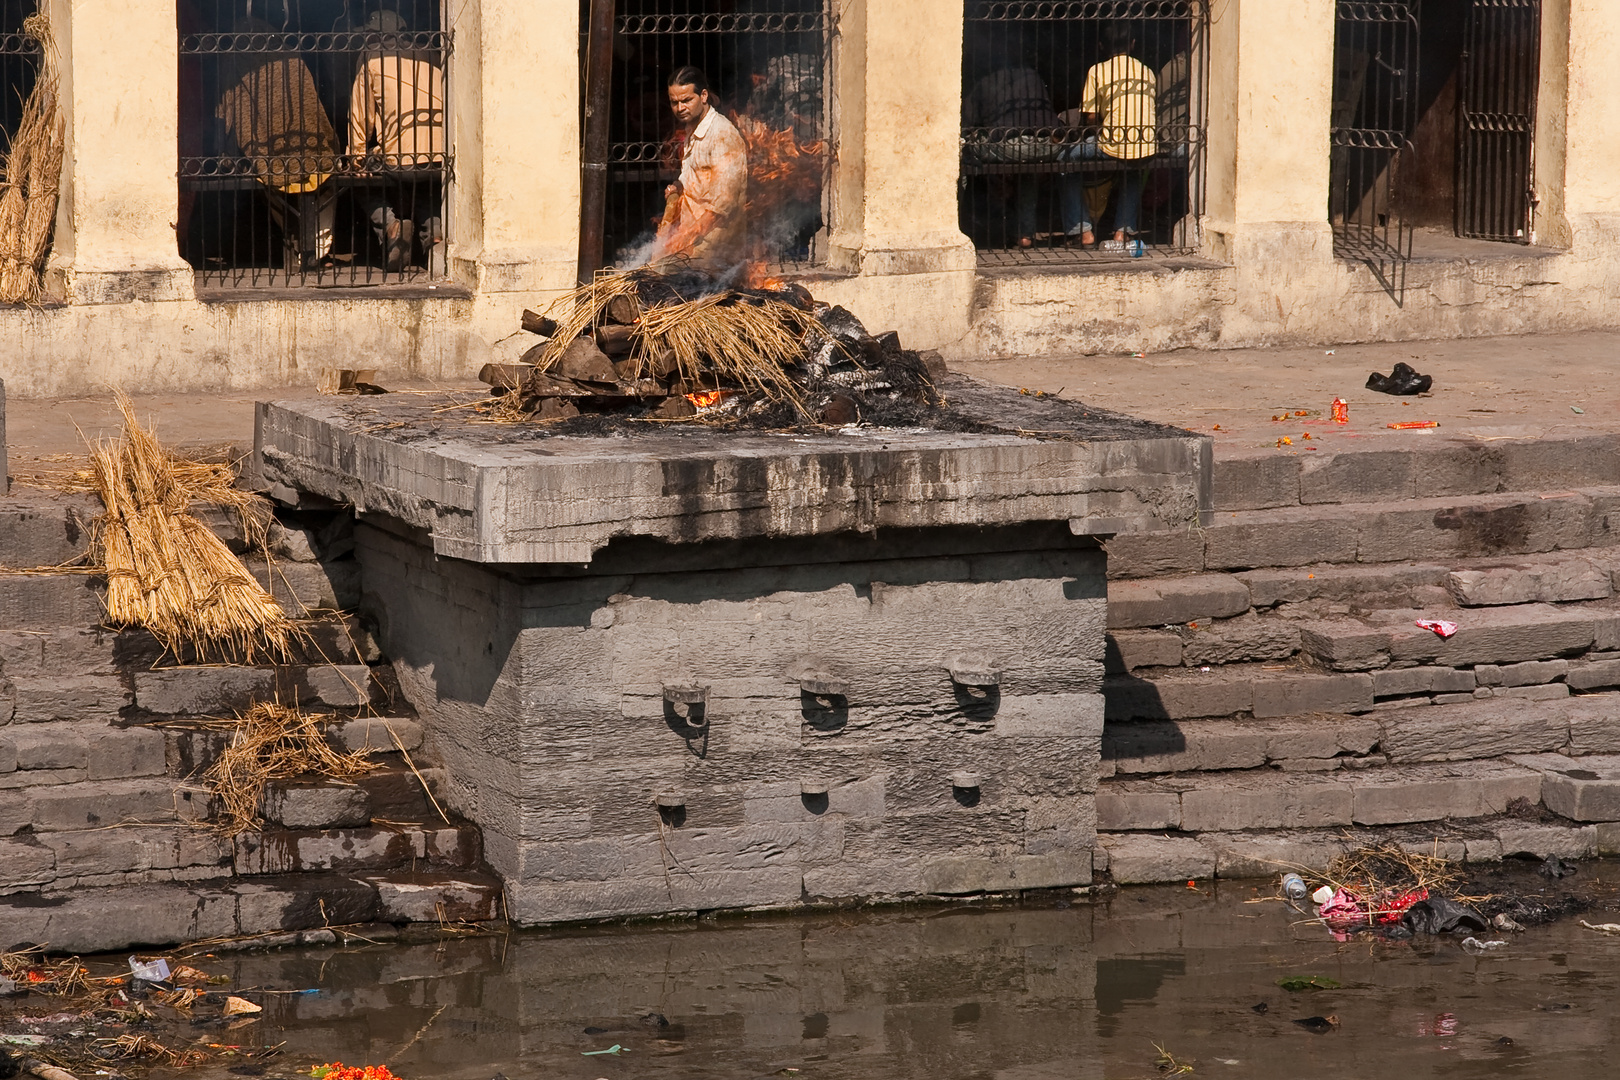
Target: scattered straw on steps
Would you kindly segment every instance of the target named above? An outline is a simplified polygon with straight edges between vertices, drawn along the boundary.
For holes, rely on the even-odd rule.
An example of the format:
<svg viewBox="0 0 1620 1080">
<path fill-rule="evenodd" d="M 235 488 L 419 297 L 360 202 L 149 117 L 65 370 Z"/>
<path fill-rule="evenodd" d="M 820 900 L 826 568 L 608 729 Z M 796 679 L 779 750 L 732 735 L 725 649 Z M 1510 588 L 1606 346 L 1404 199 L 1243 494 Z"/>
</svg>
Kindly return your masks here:
<svg viewBox="0 0 1620 1080">
<path fill-rule="evenodd" d="M 42 12 L 24 19 L 23 31 L 41 44 L 41 60 L 35 83 L 23 107 L 21 118 L 9 151 L 0 167 L 0 303 L 27 303 L 39 300 L 41 293 L 41 274 L 49 248 L 56 212 L 65 145 L 65 131 L 59 96 L 58 58 L 49 21 Z"/>
<path fill-rule="evenodd" d="M 313 774 L 335 779 L 347 779 L 367 774 L 378 767 L 365 751 L 342 753 L 331 746 L 317 717 L 275 702 L 259 702 L 238 718 L 231 743 L 204 775 L 220 804 L 219 828 L 227 837 L 258 828 L 260 821 L 260 800 L 269 781 Z"/>
<path fill-rule="evenodd" d="M 238 659 L 252 664 L 258 657 L 286 658 L 295 629 L 284 611 L 208 526 L 190 512 L 194 504 L 212 504 L 237 512 L 252 545 L 262 549 L 266 522 L 259 497 L 235 488 L 230 466 L 183 460 L 164 450 L 152 432 L 139 424 L 129 399 L 120 393 L 117 402 L 125 420 L 121 438 L 92 445 L 91 484 L 106 508 L 94 525 L 93 559 L 103 567 L 107 578 L 106 613 L 111 624 L 147 627 L 171 652 L 190 644 L 200 658 Z"/>
</svg>

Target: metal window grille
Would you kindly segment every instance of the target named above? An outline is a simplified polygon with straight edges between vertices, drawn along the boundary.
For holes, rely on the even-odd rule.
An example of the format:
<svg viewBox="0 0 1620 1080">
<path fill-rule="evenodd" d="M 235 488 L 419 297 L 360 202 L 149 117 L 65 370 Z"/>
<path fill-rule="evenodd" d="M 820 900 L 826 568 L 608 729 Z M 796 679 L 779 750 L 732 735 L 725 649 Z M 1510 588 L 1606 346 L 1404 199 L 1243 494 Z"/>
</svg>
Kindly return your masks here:
<svg viewBox="0 0 1620 1080">
<path fill-rule="evenodd" d="M 682 135 L 669 106 L 667 82 L 672 73 L 687 65 L 700 69 L 711 85 L 711 104 L 734 121 L 747 147 L 746 246 L 749 262 L 785 270 L 806 269 L 820 258 L 830 218 L 827 199 L 830 136 L 826 88 L 830 85 L 828 0 L 619 0 L 615 19 L 603 253 L 606 263 L 621 267 L 640 265 L 656 252 L 652 243 L 666 211 L 666 188 L 680 175 Z M 582 4 L 581 27 L 588 26 L 588 5 Z"/>
<path fill-rule="evenodd" d="M 22 26 L 24 19 L 36 10 L 35 0 L 0 0 L 0 160 L 8 154 L 22 116 L 23 105 L 32 90 L 41 59 L 41 47 L 33 37 L 23 32 Z"/>
<path fill-rule="evenodd" d="M 1397 301 L 1403 294 L 1405 268 L 1411 257 L 1412 229 L 1398 214 L 1393 197 L 1403 154 L 1410 156 L 1417 109 L 1419 21 L 1415 3 L 1341 0 L 1337 2 L 1330 163 L 1330 216 L 1336 257 L 1368 263 Z"/>
<path fill-rule="evenodd" d="M 444 276 L 448 235 L 445 196 L 452 170 L 446 92 L 451 36 L 444 28 L 438 0 L 188 0 L 180 0 L 179 251 L 197 270 L 199 288 L 238 288 L 377 285 L 423 282 Z"/>
<path fill-rule="evenodd" d="M 1533 188 L 1533 150 L 1539 80 L 1541 0 L 1474 0 L 1467 16 L 1459 115 L 1457 218 L 1456 231 L 1461 236 L 1528 244 L 1532 236 Z"/>
<path fill-rule="evenodd" d="M 965 0 L 962 141 L 959 205 L 962 230 L 975 242 L 981 265 L 1010 265 L 1185 256 L 1196 253 L 1204 201 L 1209 11 L 1207 0 Z"/>
</svg>

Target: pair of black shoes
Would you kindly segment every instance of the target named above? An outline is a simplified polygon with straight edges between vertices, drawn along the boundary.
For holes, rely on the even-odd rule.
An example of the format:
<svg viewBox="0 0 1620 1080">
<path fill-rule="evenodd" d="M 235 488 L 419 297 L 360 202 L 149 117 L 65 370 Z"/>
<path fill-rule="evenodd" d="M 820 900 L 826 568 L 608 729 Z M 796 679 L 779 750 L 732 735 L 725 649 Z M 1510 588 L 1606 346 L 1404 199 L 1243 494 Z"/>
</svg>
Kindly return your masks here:
<svg viewBox="0 0 1620 1080">
<path fill-rule="evenodd" d="M 1404 362 L 1397 362 L 1388 376 L 1375 372 L 1371 373 L 1366 384 L 1368 389 L 1387 394 L 1404 396 L 1424 393 L 1430 390 L 1433 381 L 1432 376 L 1418 373 Z"/>
</svg>

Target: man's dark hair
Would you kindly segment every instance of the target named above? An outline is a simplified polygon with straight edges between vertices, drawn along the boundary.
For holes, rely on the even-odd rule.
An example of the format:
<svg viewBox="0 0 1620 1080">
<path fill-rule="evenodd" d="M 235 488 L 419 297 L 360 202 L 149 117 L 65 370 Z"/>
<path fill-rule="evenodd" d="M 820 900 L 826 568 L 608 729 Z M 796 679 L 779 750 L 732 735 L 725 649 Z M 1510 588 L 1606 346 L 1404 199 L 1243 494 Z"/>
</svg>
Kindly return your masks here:
<svg viewBox="0 0 1620 1080">
<path fill-rule="evenodd" d="M 698 68 L 690 65 L 686 65 L 679 68 L 670 75 L 667 85 L 671 87 L 689 85 L 693 87 L 695 92 L 700 93 L 711 90 L 706 75 Z"/>
<path fill-rule="evenodd" d="M 1129 23 L 1122 21 L 1117 21 L 1108 24 L 1104 29 L 1103 38 L 1103 43 L 1110 56 L 1128 52 L 1135 42 L 1135 35 L 1133 29 Z"/>
</svg>

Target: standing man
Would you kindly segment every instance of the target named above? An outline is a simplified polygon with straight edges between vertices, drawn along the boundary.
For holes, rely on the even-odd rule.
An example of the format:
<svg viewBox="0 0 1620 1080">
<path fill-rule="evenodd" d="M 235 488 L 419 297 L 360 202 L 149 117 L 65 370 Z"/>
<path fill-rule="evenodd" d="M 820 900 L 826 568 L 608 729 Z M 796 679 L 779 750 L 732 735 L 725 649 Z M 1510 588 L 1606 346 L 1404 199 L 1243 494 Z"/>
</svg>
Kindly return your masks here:
<svg viewBox="0 0 1620 1080">
<path fill-rule="evenodd" d="M 665 189 L 666 209 L 658 229 L 654 252 L 654 259 L 685 258 L 695 267 L 724 275 L 739 269 L 746 258 L 747 150 L 743 139 L 733 124 L 711 105 L 707 77 L 695 67 L 684 66 L 673 73 L 668 82 L 668 96 L 673 114 L 684 132 L 679 178 Z"/>
</svg>

